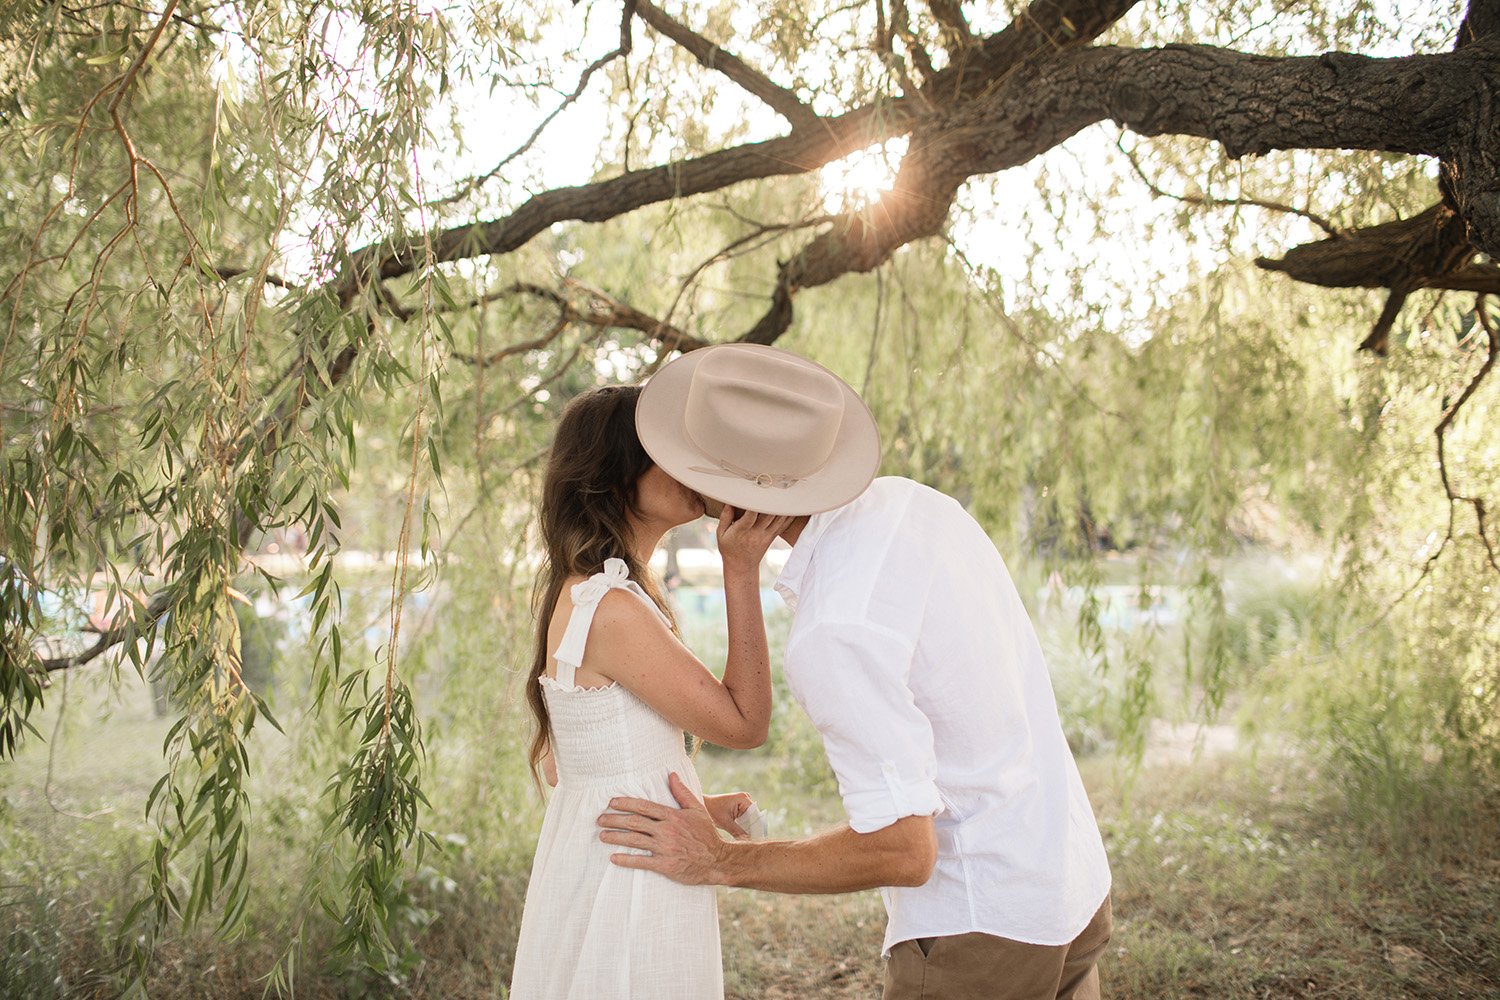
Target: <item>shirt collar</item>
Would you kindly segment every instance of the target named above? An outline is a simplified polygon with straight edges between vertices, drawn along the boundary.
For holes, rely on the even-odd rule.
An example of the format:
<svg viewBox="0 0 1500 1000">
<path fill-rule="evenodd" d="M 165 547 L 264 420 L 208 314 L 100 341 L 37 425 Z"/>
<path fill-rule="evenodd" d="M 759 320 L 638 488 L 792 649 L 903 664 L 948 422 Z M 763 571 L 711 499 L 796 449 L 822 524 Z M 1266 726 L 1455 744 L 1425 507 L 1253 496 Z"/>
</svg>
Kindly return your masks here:
<svg viewBox="0 0 1500 1000">
<path fill-rule="evenodd" d="M 841 508 L 810 515 L 774 584 L 774 588 L 791 610 L 795 612 L 803 578 L 818 538 Z"/>
</svg>

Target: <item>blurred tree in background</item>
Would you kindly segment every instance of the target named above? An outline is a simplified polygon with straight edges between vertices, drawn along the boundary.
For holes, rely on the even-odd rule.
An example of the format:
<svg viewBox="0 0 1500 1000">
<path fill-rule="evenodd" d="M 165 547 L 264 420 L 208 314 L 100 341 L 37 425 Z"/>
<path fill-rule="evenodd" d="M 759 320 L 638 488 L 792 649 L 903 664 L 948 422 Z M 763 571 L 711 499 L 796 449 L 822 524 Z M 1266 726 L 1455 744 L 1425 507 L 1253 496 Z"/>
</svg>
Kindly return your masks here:
<svg viewBox="0 0 1500 1000">
<path fill-rule="evenodd" d="M 584 387 L 645 377 L 675 352 L 731 341 L 780 344 L 830 365 L 865 394 L 882 426 L 886 473 L 910 475 L 962 498 L 1008 554 L 1076 586 L 1076 654 L 1095 671 L 1081 702 L 1137 752 L 1170 661 L 1197 712 L 1210 717 L 1236 692 L 1261 727 L 1298 726 L 1393 809 L 1450 772 L 1492 790 L 1500 767 L 1500 531 L 1492 506 L 1500 473 L 1494 365 L 1500 241 L 1500 4 L 1387 0 L 1285 6 L 1267 0 L 717 3 L 348 0 L 156 1 L 21 0 L 0 10 L 0 754 L 13 755 L 58 676 L 85 671 L 149 676 L 169 705 L 166 768 L 146 801 L 154 838 L 139 902 L 121 924 L 138 975 L 167 926 L 213 913 L 227 932 L 245 919 L 252 748 L 266 725 L 285 731 L 328 787 L 317 805 L 325 826 L 299 921 L 322 911 L 337 925 L 335 954 L 399 974 L 405 876 L 433 845 L 423 778 L 439 748 L 476 742 L 497 760 L 521 745 L 520 716 L 497 707 L 528 646 L 528 529 L 539 467 L 557 411 Z M 1130 582 L 1147 610 L 1159 585 L 1183 588 L 1189 624 L 1169 651 L 1153 629 L 1110 642 L 1099 587 Z M 1250 548 L 1299 556 L 1313 570 L 1290 590 L 1263 578 L 1238 595 L 1225 567 Z M 103 591 L 112 614 L 82 630 L 55 596 Z M 355 595 L 341 548 L 395 554 Z M 246 609 L 274 590 L 297 614 L 271 628 Z M 306 640 L 290 671 L 267 667 L 277 648 Z"/>
</svg>

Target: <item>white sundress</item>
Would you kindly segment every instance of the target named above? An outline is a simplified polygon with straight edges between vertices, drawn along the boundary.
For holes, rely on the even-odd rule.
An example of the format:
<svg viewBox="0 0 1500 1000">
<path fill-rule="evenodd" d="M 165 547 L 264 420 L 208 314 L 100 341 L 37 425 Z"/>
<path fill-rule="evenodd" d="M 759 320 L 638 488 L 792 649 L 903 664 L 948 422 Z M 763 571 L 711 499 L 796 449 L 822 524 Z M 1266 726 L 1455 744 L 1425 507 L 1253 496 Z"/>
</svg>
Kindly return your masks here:
<svg viewBox="0 0 1500 1000">
<path fill-rule="evenodd" d="M 677 772 L 694 792 L 701 795 L 700 781 L 684 749 L 683 733 L 617 683 L 597 688 L 578 688 L 574 680 L 597 604 L 611 588 L 631 590 L 665 620 L 659 608 L 629 576 L 625 562 L 611 558 L 601 572 L 570 589 L 574 609 L 555 656 L 558 678 L 541 678 L 552 727 L 551 744 L 559 778 L 546 809 L 527 890 L 510 993 L 511 1000 L 724 1000 L 716 893 L 711 886 L 682 886 L 657 873 L 614 866 L 609 855 L 631 850 L 601 842 L 597 819 L 614 796 L 631 796 L 676 806 L 668 784 L 668 772 Z"/>
</svg>

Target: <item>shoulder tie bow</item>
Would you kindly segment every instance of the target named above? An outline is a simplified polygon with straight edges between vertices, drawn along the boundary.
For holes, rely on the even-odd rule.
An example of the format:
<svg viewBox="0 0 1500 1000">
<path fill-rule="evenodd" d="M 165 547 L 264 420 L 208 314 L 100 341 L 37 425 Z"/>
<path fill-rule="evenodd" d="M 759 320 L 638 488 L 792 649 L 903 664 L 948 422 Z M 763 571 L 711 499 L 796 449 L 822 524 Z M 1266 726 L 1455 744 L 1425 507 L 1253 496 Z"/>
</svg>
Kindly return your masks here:
<svg viewBox="0 0 1500 1000">
<path fill-rule="evenodd" d="M 575 605 L 591 604 L 600 600 L 611 589 L 622 585 L 629 580 L 628 567 L 622 559 L 612 557 L 605 560 L 603 570 L 571 588 L 570 594 Z"/>
</svg>

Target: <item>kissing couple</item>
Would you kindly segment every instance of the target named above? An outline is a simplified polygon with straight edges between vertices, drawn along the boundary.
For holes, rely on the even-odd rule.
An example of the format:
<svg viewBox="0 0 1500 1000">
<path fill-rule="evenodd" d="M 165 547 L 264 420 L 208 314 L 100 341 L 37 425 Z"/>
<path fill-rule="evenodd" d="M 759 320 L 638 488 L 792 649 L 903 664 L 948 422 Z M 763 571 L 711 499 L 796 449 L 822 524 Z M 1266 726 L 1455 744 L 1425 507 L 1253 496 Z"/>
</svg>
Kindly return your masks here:
<svg viewBox="0 0 1500 1000">
<path fill-rule="evenodd" d="M 833 372 L 779 348 L 734 344 L 701 349 L 666 364 L 645 385 L 594 388 L 571 401 L 560 419 L 544 476 L 539 519 L 546 558 L 536 588 L 536 642 L 526 693 L 538 724 L 530 763 L 552 785 L 524 905 L 510 997 L 518 1000 L 723 1000 L 723 980 L 715 885 L 782 893 L 840 893 L 880 888 L 887 909 L 884 998 L 1098 999 L 1097 961 L 1111 935 L 1110 870 L 1093 812 L 1062 729 L 1039 640 L 1004 562 L 983 528 L 953 498 L 904 477 L 875 477 L 881 455 L 877 424 L 859 396 Z M 683 736 L 744 750 L 765 742 L 772 704 L 771 671 L 760 598 L 759 563 L 776 536 L 793 547 L 774 587 L 793 613 L 782 669 L 789 689 L 821 734 L 848 818 L 844 825 L 804 840 L 751 840 L 741 825 L 754 806 L 746 794 L 704 795 Z M 668 529 L 706 516 L 716 518 L 726 597 L 728 650 L 721 681 L 684 644 L 649 560 Z"/>
</svg>

